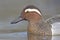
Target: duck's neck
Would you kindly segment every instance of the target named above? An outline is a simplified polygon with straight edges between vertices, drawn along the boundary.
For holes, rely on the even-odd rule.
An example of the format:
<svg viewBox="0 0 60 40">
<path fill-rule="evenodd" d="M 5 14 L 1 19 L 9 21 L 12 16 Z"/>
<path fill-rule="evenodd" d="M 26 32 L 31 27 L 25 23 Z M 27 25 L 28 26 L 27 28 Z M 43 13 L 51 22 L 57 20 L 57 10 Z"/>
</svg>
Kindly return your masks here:
<svg viewBox="0 0 60 40">
<path fill-rule="evenodd" d="M 35 26 L 40 24 L 41 22 L 42 24 L 43 19 L 39 19 L 41 20 L 33 21 L 29 21 L 29 26 Z"/>
<path fill-rule="evenodd" d="M 28 30 L 30 32 L 32 32 L 38 29 L 39 27 L 39 25 L 40 21 L 29 21 Z"/>
<path fill-rule="evenodd" d="M 39 22 L 40 21 L 35 22 L 31 21 L 29 23 L 30 26 L 36 26 Z"/>
</svg>

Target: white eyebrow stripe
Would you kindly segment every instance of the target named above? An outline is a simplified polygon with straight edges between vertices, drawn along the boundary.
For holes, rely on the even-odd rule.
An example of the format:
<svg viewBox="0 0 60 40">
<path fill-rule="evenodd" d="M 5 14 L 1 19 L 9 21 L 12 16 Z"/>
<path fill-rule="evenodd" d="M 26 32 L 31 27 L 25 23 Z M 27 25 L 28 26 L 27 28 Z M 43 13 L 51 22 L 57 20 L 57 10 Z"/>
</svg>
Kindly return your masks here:
<svg viewBox="0 0 60 40">
<path fill-rule="evenodd" d="M 30 12 L 34 11 L 38 13 L 40 15 L 42 14 L 38 11 L 40 10 L 35 9 L 31 9 L 29 8 L 25 10 L 25 12 L 29 11 Z"/>
</svg>

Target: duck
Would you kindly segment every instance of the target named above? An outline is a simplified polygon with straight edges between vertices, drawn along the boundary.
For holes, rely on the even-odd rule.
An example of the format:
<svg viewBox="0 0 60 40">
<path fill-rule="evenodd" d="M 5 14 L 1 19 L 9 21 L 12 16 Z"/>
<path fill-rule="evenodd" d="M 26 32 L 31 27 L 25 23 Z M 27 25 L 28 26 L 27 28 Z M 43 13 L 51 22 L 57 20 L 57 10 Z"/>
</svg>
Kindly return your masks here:
<svg viewBox="0 0 60 40">
<path fill-rule="evenodd" d="M 24 20 L 27 21 L 28 21 L 27 33 L 28 39 L 29 40 L 51 40 L 52 36 L 51 38 L 52 34 L 52 31 L 51 30 L 52 26 L 47 22 L 45 22 L 44 17 L 43 19 L 42 12 L 41 13 L 40 9 L 33 5 L 29 5 L 25 7 L 22 11 L 20 16 L 16 19 L 11 22 L 11 24 L 15 24 L 19 22 Z"/>
</svg>

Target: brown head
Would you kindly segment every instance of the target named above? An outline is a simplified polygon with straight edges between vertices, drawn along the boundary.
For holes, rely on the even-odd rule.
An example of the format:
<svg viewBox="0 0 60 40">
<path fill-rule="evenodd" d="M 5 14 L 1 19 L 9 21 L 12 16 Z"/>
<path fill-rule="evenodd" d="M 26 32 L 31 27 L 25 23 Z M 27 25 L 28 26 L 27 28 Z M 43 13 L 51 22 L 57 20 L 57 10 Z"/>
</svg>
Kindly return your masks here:
<svg viewBox="0 0 60 40">
<path fill-rule="evenodd" d="M 15 20 L 10 23 L 13 24 L 14 24 L 19 22 L 23 20 L 31 21 L 34 22 L 38 21 L 42 19 L 41 11 L 36 7 L 32 5 L 28 5 L 30 6 L 25 7 L 22 12 L 20 17 L 19 17 Z"/>
</svg>

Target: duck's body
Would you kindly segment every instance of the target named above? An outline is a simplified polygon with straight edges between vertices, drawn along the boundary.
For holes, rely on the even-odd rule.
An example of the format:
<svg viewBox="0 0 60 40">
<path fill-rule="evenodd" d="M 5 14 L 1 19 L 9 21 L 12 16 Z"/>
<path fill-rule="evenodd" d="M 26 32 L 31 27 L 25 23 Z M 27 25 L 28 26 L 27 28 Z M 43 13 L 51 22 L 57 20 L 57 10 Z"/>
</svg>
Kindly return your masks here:
<svg viewBox="0 0 60 40">
<path fill-rule="evenodd" d="M 32 33 L 33 35 L 33 33 L 39 35 L 51 35 L 51 25 L 48 25 L 50 24 L 46 22 L 46 24 L 43 20 L 43 22 L 39 23 L 41 22 L 36 23 L 30 22 L 28 26 L 28 31 Z"/>
<path fill-rule="evenodd" d="M 47 24 L 49 23 L 41 22 L 43 23 L 39 23 L 33 24 L 35 23 L 29 23 L 28 32 L 28 36 L 29 40 L 51 40 L 52 36 L 51 25 Z"/>
<path fill-rule="evenodd" d="M 39 9 L 34 6 L 30 6 L 32 5 L 28 6 L 22 11 L 22 14 L 21 15 L 18 19 L 20 19 L 16 21 L 16 20 L 12 22 L 13 23 L 11 24 L 16 23 L 23 20 L 27 20 L 29 22 L 27 30 L 28 32 L 27 31 L 28 35 L 28 40 L 51 40 L 52 31 L 51 30 L 51 26 L 48 22 L 44 22 L 42 17 L 41 12 Z M 20 18 L 21 17 L 21 20 Z M 49 36 L 49 37 L 48 38 L 48 36 Z"/>
</svg>

